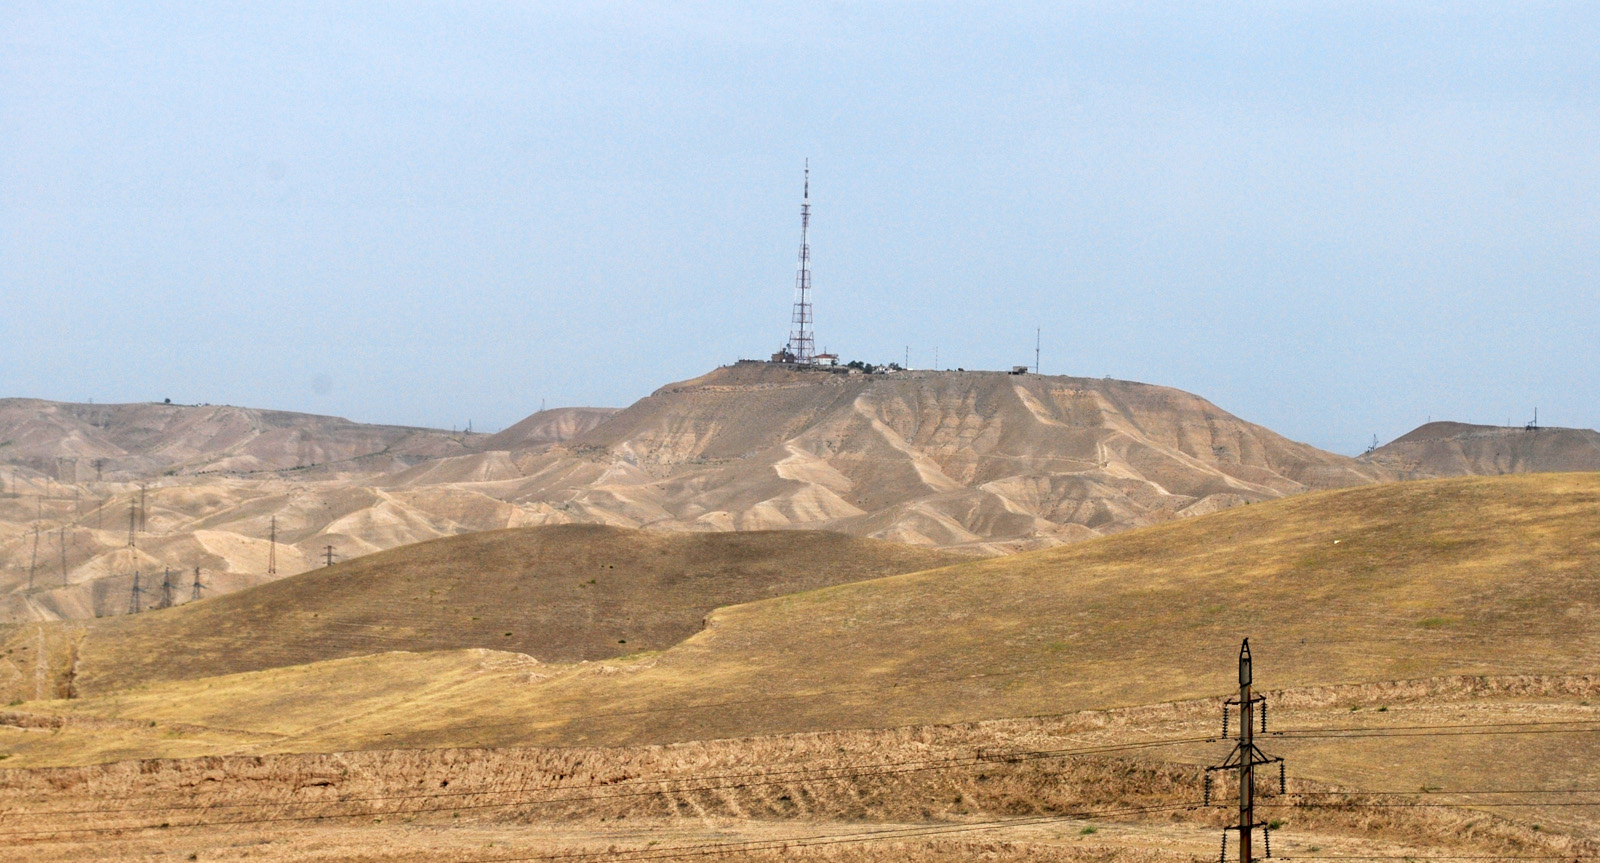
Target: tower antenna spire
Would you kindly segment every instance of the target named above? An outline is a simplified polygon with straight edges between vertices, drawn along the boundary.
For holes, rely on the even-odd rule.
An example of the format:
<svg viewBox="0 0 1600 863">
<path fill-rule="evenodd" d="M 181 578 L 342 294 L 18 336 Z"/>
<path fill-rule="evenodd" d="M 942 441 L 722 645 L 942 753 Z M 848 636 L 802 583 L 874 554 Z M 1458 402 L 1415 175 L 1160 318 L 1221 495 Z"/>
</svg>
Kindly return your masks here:
<svg viewBox="0 0 1600 863">
<path fill-rule="evenodd" d="M 792 313 L 792 327 L 786 351 L 795 363 L 809 365 L 815 360 L 812 304 L 810 298 L 811 281 L 809 241 L 808 237 L 810 212 L 809 191 L 809 158 L 805 163 L 803 197 L 801 210 L 802 232 L 796 281 L 795 301 Z"/>
</svg>

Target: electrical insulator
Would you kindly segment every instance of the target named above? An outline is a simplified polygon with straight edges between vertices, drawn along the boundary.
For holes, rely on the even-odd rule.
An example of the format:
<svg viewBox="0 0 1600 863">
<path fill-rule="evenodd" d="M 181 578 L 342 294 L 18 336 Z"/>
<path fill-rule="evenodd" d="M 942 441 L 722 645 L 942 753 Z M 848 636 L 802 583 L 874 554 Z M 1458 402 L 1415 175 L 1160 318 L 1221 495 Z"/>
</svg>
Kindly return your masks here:
<svg viewBox="0 0 1600 863">
<path fill-rule="evenodd" d="M 1272 854 L 1270 844 L 1270 827 L 1263 827 L 1265 855 L 1267 858 L 1271 858 Z"/>
<path fill-rule="evenodd" d="M 1212 783 L 1212 776 L 1208 773 L 1204 776 L 1203 797 L 1203 801 L 1204 805 L 1209 806 L 1211 801 Z"/>
<path fill-rule="evenodd" d="M 1221 738 L 1228 738 L 1228 724 L 1229 714 L 1228 705 L 1224 704 L 1223 706 L 1222 719 L 1222 727 Z"/>
<path fill-rule="evenodd" d="M 1222 833 L 1221 846 L 1221 851 L 1219 857 L 1219 863 L 1226 863 L 1227 832 Z"/>
<path fill-rule="evenodd" d="M 1286 794 L 1286 771 L 1285 762 L 1281 759 L 1279 760 L 1280 774 L 1280 794 Z"/>
<path fill-rule="evenodd" d="M 1261 731 L 1264 735 L 1267 731 L 1267 705 L 1264 699 L 1260 705 L 1261 723 Z"/>
</svg>

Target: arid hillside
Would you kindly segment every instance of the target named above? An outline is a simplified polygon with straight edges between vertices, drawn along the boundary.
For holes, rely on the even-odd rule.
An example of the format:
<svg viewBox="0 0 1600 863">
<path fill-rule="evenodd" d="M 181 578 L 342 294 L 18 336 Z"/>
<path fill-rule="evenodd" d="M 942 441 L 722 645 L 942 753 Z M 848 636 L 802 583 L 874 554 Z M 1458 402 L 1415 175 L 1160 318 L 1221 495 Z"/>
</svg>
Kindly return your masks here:
<svg viewBox="0 0 1600 863">
<path fill-rule="evenodd" d="M 593 525 L 560 525 L 473 533 L 406 546 L 300 574 L 226 596 L 172 608 L 77 623 L 13 625 L 0 635 L 0 698 L 10 699 L 98 694 L 160 680 L 190 679 L 384 652 L 481 648 L 516 652 L 550 663 L 596 660 L 668 648 L 699 630 L 707 613 L 721 606 L 944 565 L 964 559 L 962 555 L 825 532 L 794 531 L 694 534 L 649 532 Z"/>
<path fill-rule="evenodd" d="M 155 403 L 117 404 L 72 404 L 29 399 L 0 399 L 0 461 L 66 484 L 94 481 L 148 481 L 158 476 L 209 473 L 241 474 L 302 469 L 383 470 L 398 464 L 470 451 L 472 437 L 432 429 L 363 424 L 335 417 L 227 406 L 192 406 Z"/>
<path fill-rule="evenodd" d="M 540 412 L 493 436 L 363 425 L 333 418 L 240 409 L 159 405 L 67 405 L 19 400 L 6 403 L 0 458 L 14 467 L 0 496 L 0 621 L 86 619 L 187 601 L 196 594 L 212 596 L 377 551 L 468 532 L 561 523 L 587 523 L 670 531 L 815 529 L 990 555 L 1055 545 L 1294 494 L 1392 479 L 1393 471 L 1288 440 L 1179 390 L 1123 381 L 979 372 L 904 372 L 869 375 L 803 371 L 762 363 L 739 363 L 661 390 L 625 410 L 575 408 Z"/>
<path fill-rule="evenodd" d="M 1361 457 L 1363 461 L 1409 478 L 1600 470 L 1600 432 L 1589 429 L 1549 427 L 1528 428 L 1476 425 L 1451 422 L 1431 422 Z"/>
<path fill-rule="evenodd" d="M 457 662 L 436 654 L 384 654 L 282 669 L 169 683 L 27 708 L 139 723 L 150 721 L 250 733 L 252 746 L 295 751 L 325 751 L 381 745 L 635 744 L 745 735 L 975 721 L 1201 698 L 1228 689 L 1231 669 L 1220 661 L 1248 635 L 1275 685 L 1287 688 L 1434 680 L 1445 689 L 1474 686 L 1459 680 L 1502 678 L 1523 689 L 1590 679 L 1600 658 L 1600 603 L 1593 577 L 1600 560 L 1600 474 L 1545 474 L 1387 484 L 1290 498 L 1062 547 L 836 586 L 717 610 L 698 633 L 658 654 L 574 665 L 467 660 L 473 670 L 438 677 L 415 663 Z M 87 752 L 82 741 L 59 735 L 16 744 L 43 753 Z M 152 738 L 153 755 L 218 746 L 199 738 Z M 305 697 L 313 691 L 342 692 L 344 708 Z M 404 626 L 405 605 L 390 620 Z"/>
<path fill-rule="evenodd" d="M 1184 861 L 1213 855 L 1232 799 L 1225 779 L 1206 800 L 1203 769 L 1228 753 L 1217 732 L 1242 636 L 1252 638 L 1256 684 L 1273 711 L 1255 740 L 1270 756 L 1285 756 L 1285 788 L 1263 775 L 1258 800 L 1277 857 L 1588 859 L 1600 853 L 1595 764 L 1600 763 L 1600 598 L 1593 581 L 1600 562 L 1600 474 L 1568 473 L 1384 484 L 1273 500 L 1061 547 L 776 596 L 711 612 L 707 627 L 666 649 L 587 662 L 542 662 L 523 653 L 481 649 L 384 652 L 186 680 L 153 680 L 75 700 L 19 703 L 0 715 L 0 800 L 20 826 L 0 837 L 0 859 L 60 860 L 156 857 L 286 860 L 699 859 L 881 861 Z M 308 575 L 183 609 L 112 623 L 148 633 L 117 642 L 121 657 L 167 651 L 181 665 L 187 639 L 200 636 L 203 661 L 220 662 L 203 610 L 234 607 L 237 619 L 267 619 L 238 605 Z M 406 627 L 453 546 L 495 534 L 429 543 L 426 563 L 396 583 L 411 600 L 369 603 L 370 624 Z M 728 569 L 749 572 L 785 533 L 678 536 L 601 530 L 633 568 L 646 565 L 656 541 L 747 541 L 755 556 Z M 350 594 L 327 608 L 359 609 L 379 574 L 349 571 Z M 300 610 L 289 625 L 306 640 L 338 638 Z M 553 553 L 566 581 L 602 561 Z M 514 532 L 547 543 L 598 528 Z M 263 634 L 248 624 L 231 635 L 241 652 Z M 159 614 L 190 623 L 156 635 Z M 4 645 L 9 658 L 31 643 L 25 637 Z"/>
<path fill-rule="evenodd" d="M 817 527 L 940 547 L 970 546 L 994 552 L 1055 544 L 1306 491 L 1363 484 L 1388 476 L 1383 470 L 1301 444 L 1232 416 L 1203 399 L 1179 390 L 1123 381 L 979 372 L 908 372 L 869 376 L 797 371 L 764 363 L 741 363 L 659 391 L 543 456 L 527 492 L 543 499 L 562 498 L 564 510 L 579 518 L 698 529 Z"/>
</svg>

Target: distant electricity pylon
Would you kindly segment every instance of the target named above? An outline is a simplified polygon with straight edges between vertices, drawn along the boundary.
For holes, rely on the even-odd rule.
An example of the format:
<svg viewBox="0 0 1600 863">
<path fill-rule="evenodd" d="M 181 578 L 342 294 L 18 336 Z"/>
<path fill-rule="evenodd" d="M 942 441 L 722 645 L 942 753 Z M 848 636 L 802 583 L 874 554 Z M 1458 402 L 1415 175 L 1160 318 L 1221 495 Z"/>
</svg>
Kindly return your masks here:
<svg viewBox="0 0 1600 863">
<path fill-rule="evenodd" d="M 801 209 L 802 223 L 802 236 L 799 253 L 799 262 L 796 280 L 795 301 L 792 313 L 792 327 L 787 350 L 796 364 L 809 364 L 813 362 L 814 354 L 813 310 L 810 295 L 811 286 L 810 257 L 808 236 L 810 211 L 809 196 L 809 159 L 805 164 L 803 200 Z"/>
<path fill-rule="evenodd" d="M 276 574 L 277 569 L 276 564 L 276 517 L 274 514 L 271 518 L 269 532 L 269 554 L 267 574 L 272 575 Z"/>
<path fill-rule="evenodd" d="M 1222 737 L 1227 738 L 1229 706 L 1238 704 L 1240 716 L 1238 742 L 1222 764 L 1208 768 L 1205 778 L 1205 803 L 1210 804 L 1211 773 L 1217 771 L 1237 771 L 1238 824 L 1224 829 L 1219 863 L 1227 863 L 1227 830 L 1236 830 L 1240 833 L 1239 863 L 1252 863 L 1252 833 L 1257 828 L 1262 829 L 1265 856 L 1271 858 L 1269 825 L 1256 822 L 1254 817 L 1255 767 L 1275 763 L 1279 765 L 1279 793 L 1287 793 L 1283 758 L 1268 758 L 1253 742 L 1256 717 L 1254 705 L 1260 704 L 1259 718 L 1262 732 L 1266 732 L 1266 705 L 1264 697 L 1251 695 L 1252 671 L 1248 639 L 1244 639 L 1239 658 L 1239 677 L 1240 689 L 1238 698 L 1224 703 Z"/>
<path fill-rule="evenodd" d="M 333 563 L 334 551 L 333 546 L 330 544 L 325 546 L 325 566 L 331 566 Z"/>
<path fill-rule="evenodd" d="M 161 590 L 161 597 L 159 603 L 158 608 L 169 608 L 173 606 L 174 602 L 173 585 L 171 579 L 171 572 L 170 568 L 164 568 L 164 577 Z"/>
<path fill-rule="evenodd" d="M 130 497 L 130 505 L 129 526 L 128 541 L 127 545 L 130 549 L 135 548 L 135 533 L 138 521 L 138 502 L 136 498 Z"/>
<path fill-rule="evenodd" d="M 29 590 L 31 591 L 34 586 L 35 571 L 37 566 L 40 527 L 36 522 L 34 529 L 32 556 L 29 569 Z"/>
<path fill-rule="evenodd" d="M 137 614 L 142 610 L 141 597 L 144 592 L 141 587 L 140 582 L 141 577 L 140 572 L 136 570 L 134 574 L 130 596 L 129 609 L 128 614 Z"/>
<path fill-rule="evenodd" d="M 66 526 L 62 525 L 59 530 L 60 561 L 62 582 L 62 586 L 67 586 L 68 582 L 67 550 L 66 547 Z"/>
<path fill-rule="evenodd" d="M 141 484 L 138 502 L 139 516 L 138 515 L 139 527 L 139 532 L 143 533 L 147 532 L 147 517 L 146 494 L 147 489 L 145 484 Z"/>
<path fill-rule="evenodd" d="M 201 580 L 201 568 L 197 566 L 194 569 L 194 577 L 192 585 L 191 601 L 196 601 L 202 598 L 202 591 L 204 587 Z"/>
</svg>

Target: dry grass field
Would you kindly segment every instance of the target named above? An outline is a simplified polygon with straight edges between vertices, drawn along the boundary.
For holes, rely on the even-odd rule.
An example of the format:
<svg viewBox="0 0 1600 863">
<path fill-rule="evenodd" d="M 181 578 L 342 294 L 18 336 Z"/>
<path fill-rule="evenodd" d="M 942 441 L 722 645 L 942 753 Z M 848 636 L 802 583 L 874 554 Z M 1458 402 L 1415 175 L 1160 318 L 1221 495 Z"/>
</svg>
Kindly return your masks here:
<svg viewBox="0 0 1600 863">
<path fill-rule="evenodd" d="M 0 670 L 10 671 L 10 686 L 0 686 L 4 699 L 39 697 L 41 680 L 46 693 L 91 696 L 153 681 L 191 679 L 384 652 L 482 648 L 522 653 L 546 662 L 576 662 L 665 649 L 695 633 L 713 608 L 848 582 L 930 568 L 963 559 L 960 555 L 823 532 L 778 531 L 704 534 L 658 533 L 593 525 L 560 525 L 474 533 L 411 545 L 289 577 L 249 590 L 168 609 L 88 621 L 14 626 L 1 644 Z"/>
<path fill-rule="evenodd" d="M 1200 805 L 1201 768 L 1227 753 L 1217 728 L 1241 637 L 1248 636 L 1274 713 L 1261 747 L 1288 760 L 1288 795 L 1263 782 L 1277 857 L 1590 857 L 1600 848 L 1600 572 L 1600 474 L 1551 474 L 1390 484 L 1292 497 L 1048 550 L 830 586 L 718 609 L 705 629 L 662 649 L 589 661 L 542 661 L 514 652 L 478 649 L 373 654 L 189 680 L 156 680 L 80 699 L 13 705 L 0 726 L 0 802 L 22 826 L 0 837 L 0 859 L 521 860 L 729 859 L 1165 861 L 1215 859 L 1224 807 Z"/>
</svg>

